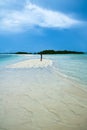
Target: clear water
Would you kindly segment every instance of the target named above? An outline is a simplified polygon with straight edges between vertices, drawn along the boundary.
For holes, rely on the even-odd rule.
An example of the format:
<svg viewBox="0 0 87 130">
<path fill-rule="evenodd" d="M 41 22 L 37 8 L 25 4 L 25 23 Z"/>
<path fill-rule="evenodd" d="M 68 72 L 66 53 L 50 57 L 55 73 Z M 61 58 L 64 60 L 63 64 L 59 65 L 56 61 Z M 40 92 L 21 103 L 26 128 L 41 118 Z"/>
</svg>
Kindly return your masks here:
<svg viewBox="0 0 87 130">
<path fill-rule="evenodd" d="M 87 57 L 86 53 L 85 55 L 74 55 L 70 54 L 72 55 L 44 55 L 43 58 L 47 59 L 51 59 L 53 62 L 52 70 L 53 69 L 53 67 L 56 72 L 58 71 L 65 75 L 70 76 L 68 77 L 72 78 L 77 81 L 83 84 L 87 85 Z M 40 56 L 38 55 L 22 55 L 6 54 L 1 54 L 0 57 L 0 63 L 1 69 L 9 64 L 15 63 L 17 62 L 26 60 L 31 59 L 36 59 L 38 58 L 39 60 Z M 48 69 L 49 71 L 49 68 Z"/>
<path fill-rule="evenodd" d="M 78 80 L 77 81 L 86 85 L 87 85 L 87 55 L 57 55 L 57 57 L 56 55 L 54 59 L 53 57 L 53 59 L 55 63 L 55 67 L 60 71 L 62 72 L 60 73 L 62 73 L 74 79 L 74 80 Z"/>
<path fill-rule="evenodd" d="M 52 60 L 53 60 L 53 67 L 55 70 L 60 72 L 64 75 L 68 76 L 68 77 L 73 79 L 74 80 L 78 81 L 80 83 L 87 85 L 87 57 L 86 53 L 85 55 L 74 55 L 70 54 L 72 55 L 49 55 L 45 57 Z"/>
<path fill-rule="evenodd" d="M 29 68 L 17 69 L 5 68 L 9 65 L 12 64 L 29 59 L 36 59 L 41 57 L 38 55 L 0 55 L 0 130 L 86 130 L 87 128 L 87 55 L 44 55 L 43 58 L 52 60 L 53 61 L 53 65 L 46 68 Z"/>
<path fill-rule="evenodd" d="M 1 66 L 6 66 L 6 65 L 11 63 L 12 62 L 16 62 L 14 60 L 18 58 L 18 56 L 13 54 L 0 54 L 0 66 L 3 67 Z"/>
</svg>

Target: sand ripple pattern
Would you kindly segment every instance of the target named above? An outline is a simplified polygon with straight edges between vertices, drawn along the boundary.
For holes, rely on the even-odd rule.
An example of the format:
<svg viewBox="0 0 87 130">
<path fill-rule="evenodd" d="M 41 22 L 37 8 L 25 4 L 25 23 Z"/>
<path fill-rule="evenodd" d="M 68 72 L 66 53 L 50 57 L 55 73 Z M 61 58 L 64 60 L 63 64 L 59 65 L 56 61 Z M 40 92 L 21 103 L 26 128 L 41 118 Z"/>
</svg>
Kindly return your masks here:
<svg viewBox="0 0 87 130">
<path fill-rule="evenodd" d="M 22 69 L 24 70 L 16 69 L 18 70 L 12 69 L 6 69 L 2 71 L 4 72 L 0 72 L 0 124 L 0 130 L 87 130 L 87 91 L 84 90 L 81 85 L 77 84 L 73 81 L 59 73 L 56 68 L 54 68 L 50 66 L 50 67 L 46 68 L 42 67 L 43 68 L 27 69 Z M 17 64 L 13 66 L 17 66 L 20 64 Z"/>
</svg>

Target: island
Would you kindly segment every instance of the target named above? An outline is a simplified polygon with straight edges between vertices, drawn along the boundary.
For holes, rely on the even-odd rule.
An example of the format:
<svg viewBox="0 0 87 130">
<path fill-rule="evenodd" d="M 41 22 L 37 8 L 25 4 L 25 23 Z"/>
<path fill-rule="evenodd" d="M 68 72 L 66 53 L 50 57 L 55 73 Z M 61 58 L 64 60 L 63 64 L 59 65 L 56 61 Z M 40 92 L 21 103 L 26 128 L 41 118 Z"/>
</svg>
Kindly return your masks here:
<svg viewBox="0 0 87 130">
<path fill-rule="evenodd" d="M 84 52 L 73 51 L 65 50 L 57 50 L 59 51 L 53 50 L 44 50 L 37 53 L 38 54 L 84 54 Z"/>
<path fill-rule="evenodd" d="M 44 51 L 36 52 L 27 52 L 21 51 L 15 52 L 1 53 L 0 54 L 86 54 L 86 52 L 77 51 L 65 50 L 42 50 Z"/>
<path fill-rule="evenodd" d="M 17 52 L 14 54 L 31 54 L 33 53 L 27 52 Z"/>
</svg>

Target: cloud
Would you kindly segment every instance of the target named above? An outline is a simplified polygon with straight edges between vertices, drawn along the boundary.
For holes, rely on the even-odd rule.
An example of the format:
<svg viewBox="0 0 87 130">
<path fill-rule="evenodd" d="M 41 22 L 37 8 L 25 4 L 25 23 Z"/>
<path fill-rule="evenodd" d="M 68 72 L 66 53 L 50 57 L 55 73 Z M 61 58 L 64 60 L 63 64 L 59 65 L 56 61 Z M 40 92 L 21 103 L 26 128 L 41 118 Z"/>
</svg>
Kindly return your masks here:
<svg viewBox="0 0 87 130">
<path fill-rule="evenodd" d="M 69 28 L 71 27 L 79 24 L 79 21 L 67 15 L 57 11 L 49 10 L 45 8 L 43 8 L 37 5 L 33 4 L 29 2 L 25 3 L 23 9 L 18 10 L 14 10 L 10 9 L 2 11 L 2 13 L 0 13 L 0 30 L 2 31 L 17 32 L 31 29 L 36 27 L 47 28 Z"/>
</svg>

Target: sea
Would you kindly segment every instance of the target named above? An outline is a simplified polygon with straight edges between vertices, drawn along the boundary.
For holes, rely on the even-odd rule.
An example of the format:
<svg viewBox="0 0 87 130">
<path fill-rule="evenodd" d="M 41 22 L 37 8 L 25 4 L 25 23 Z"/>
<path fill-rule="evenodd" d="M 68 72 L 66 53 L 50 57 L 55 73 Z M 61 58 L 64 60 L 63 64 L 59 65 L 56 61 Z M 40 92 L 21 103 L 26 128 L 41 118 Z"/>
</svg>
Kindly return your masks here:
<svg viewBox="0 0 87 130">
<path fill-rule="evenodd" d="M 52 60 L 53 63 L 51 67 L 49 68 L 48 66 L 47 70 L 49 71 L 49 69 L 53 69 L 53 70 L 55 73 L 60 72 L 61 74 L 66 76 L 80 83 L 80 84 L 87 85 L 87 54 L 66 54 L 62 55 L 64 54 L 60 55 L 62 54 L 58 54 L 56 55 L 43 55 L 43 59 L 48 59 Z M 41 57 L 38 55 L 26 55 L 22 54 L 24 55 L 8 54 L 1 54 L 0 57 L 0 69 L 4 74 L 4 70 L 6 70 L 6 66 L 12 64 L 22 61 L 27 60 L 35 59 L 39 59 Z M 40 69 L 42 69 L 38 67 L 38 71 Z M 14 69 L 13 71 L 15 71 Z M 26 68 L 25 69 L 26 71 Z"/>
<path fill-rule="evenodd" d="M 86 130 L 87 128 L 87 54 L 65 54 L 47 55 L 43 55 L 43 59 L 51 60 L 53 64 L 46 67 L 42 67 L 38 66 L 37 68 L 32 67 L 30 68 L 9 68 L 8 66 L 19 62 L 34 59 L 40 59 L 40 55 L 24 55 L 26 54 L 21 55 L 15 54 L 0 54 L 0 130 Z"/>
</svg>

